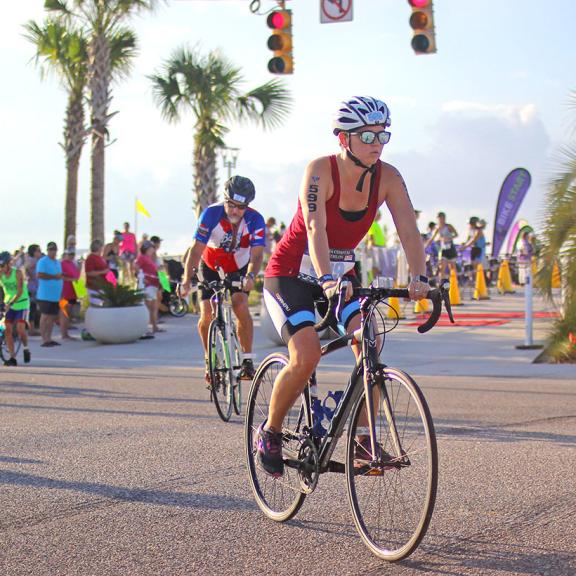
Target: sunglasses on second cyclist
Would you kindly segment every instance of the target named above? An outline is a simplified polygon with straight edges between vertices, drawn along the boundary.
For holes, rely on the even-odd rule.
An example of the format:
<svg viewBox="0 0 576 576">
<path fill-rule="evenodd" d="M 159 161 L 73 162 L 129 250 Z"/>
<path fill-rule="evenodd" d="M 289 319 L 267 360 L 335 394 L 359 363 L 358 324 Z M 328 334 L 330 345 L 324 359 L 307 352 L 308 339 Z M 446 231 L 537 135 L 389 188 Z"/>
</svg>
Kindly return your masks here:
<svg viewBox="0 0 576 576">
<path fill-rule="evenodd" d="M 390 139 L 391 133 L 386 131 L 382 131 L 376 132 L 369 130 L 360 132 L 351 132 L 350 135 L 358 135 L 361 141 L 365 144 L 373 144 L 377 138 L 379 143 L 379 144 L 383 145 L 388 143 Z"/>
<path fill-rule="evenodd" d="M 246 205 L 237 204 L 228 200 L 225 201 L 225 202 L 228 208 L 237 209 L 235 210 L 244 211 L 246 210 L 248 206 Z"/>
</svg>

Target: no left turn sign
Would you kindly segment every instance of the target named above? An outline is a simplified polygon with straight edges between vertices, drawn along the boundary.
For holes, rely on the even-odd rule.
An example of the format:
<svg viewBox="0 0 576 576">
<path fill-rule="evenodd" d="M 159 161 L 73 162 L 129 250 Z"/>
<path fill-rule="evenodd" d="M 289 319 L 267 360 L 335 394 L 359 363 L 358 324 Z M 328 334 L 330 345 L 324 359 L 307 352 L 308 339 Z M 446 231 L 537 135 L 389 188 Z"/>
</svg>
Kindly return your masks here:
<svg viewBox="0 0 576 576">
<path fill-rule="evenodd" d="M 352 21 L 353 17 L 352 6 L 353 0 L 320 0 L 320 23 L 335 23 L 339 22 Z"/>
</svg>

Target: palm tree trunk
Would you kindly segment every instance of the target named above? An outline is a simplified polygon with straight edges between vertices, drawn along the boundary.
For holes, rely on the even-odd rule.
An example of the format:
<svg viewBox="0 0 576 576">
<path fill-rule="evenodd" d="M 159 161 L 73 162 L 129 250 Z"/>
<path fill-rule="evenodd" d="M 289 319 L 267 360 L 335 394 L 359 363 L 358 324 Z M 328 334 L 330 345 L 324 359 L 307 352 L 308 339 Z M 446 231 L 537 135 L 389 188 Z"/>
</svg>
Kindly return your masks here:
<svg viewBox="0 0 576 576">
<path fill-rule="evenodd" d="M 92 140 L 91 161 L 91 239 L 105 241 L 104 211 L 105 177 L 105 139 L 108 135 L 107 126 L 109 118 L 108 111 L 111 100 L 110 91 L 111 68 L 110 63 L 110 46 L 104 34 L 97 34 L 92 39 L 89 47 L 91 76 L 89 81 L 90 95 Z"/>
<path fill-rule="evenodd" d="M 78 91 L 70 93 L 66 114 L 63 145 L 66 155 L 66 190 L 65 211 L 64 246 L 69 235 L 76 236 L 77 222 L 78 175 L 81 156 L 85 138 L 83 95 L 83 88 Z"/>
<path fill-rule="evenodd" d="M 194 166 L 195 170 L 194 181 L 194 188 L 195 196 L 194 203 L 196 215 L 198 217 L 206 207 L 218 201 L 217 188 L 216 151 L 213 149 L 202 148 L 195 144 L 194 157 Z"/>
</svg>

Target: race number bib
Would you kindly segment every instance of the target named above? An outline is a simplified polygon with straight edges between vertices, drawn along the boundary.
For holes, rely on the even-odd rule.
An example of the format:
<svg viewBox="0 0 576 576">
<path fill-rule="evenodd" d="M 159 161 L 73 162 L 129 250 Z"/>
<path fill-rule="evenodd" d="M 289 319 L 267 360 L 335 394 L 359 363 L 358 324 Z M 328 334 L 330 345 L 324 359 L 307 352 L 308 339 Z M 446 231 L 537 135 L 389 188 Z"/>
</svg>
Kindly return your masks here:
<svg viewBox="0 0 576 576">
<path fill-rule="evenodd" d="M 343 249 L 330 249 L 330 255 L 331 273 L 335 278 L 339 278 L 350 272 L 354 268 L 355 260 L 354 249 L 347 250 Z M 313 265 L 307 249 L 302 258 L 298 277 L 307 281 L 317 283 L 318 278 Z"/>
</svg>

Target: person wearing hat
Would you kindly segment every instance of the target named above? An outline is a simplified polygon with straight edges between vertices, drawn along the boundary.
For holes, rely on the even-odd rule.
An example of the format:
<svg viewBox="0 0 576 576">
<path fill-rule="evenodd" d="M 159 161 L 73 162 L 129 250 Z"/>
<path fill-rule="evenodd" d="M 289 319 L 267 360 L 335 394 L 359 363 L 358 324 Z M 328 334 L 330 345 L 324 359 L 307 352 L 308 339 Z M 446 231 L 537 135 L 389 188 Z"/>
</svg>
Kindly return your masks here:
<svg viewBox="0 0 576 576">
<path fill-rule="evenodd" d="M 474 216 L 469 219 L 469 227 L 467 241 L 460 247 L 464 250 L 470 247 L 471 249 L 470 258 L 473 265 L 484 264 L 486 249 L 486 239 L 484 233 L 484 229 L 486 225 L 485 221 Z"/>
<path fill-rule="evenodd" d="M 38 261 L 37 268 L 38 287 L 37 294 L 37 302 L 41 314 L 40 323 L 40 333 L 42 341 L 41 347 L 51 347 L 61 345 L 52 339 L 52 333 L 54 324 L 59 314 L 59 302 L 61 298 L 63 285 L 62 274 L 62 267 L 60 261 L 56 258 L 58 250 L 56 242 L 49 242 L 47 245 L 47 254 Z"/>
<path fill-rule="evenodd" d="M 220 279 L 218 269 L 222 270 L 228 279 L 235 281 L 242 280 L 242 288 L 231 288 L 232 308 L 238 322 L 238 336 L 243 355 L 243 363 L 240 375 L 242 379 L 253 379 L 254 372 L 252 348 L 253 340 L 253 324 L 248 305 L 248 295 L 254 286 L 254 281 L 262 265 L 265 243 L 265 224 L 263 215 L 248 206 L 255 198 L 255 186 L 249 178 L 236 175 L 227 180 L 224 187 L 224 201 L 207 207 L 200 215 L 194 241 L 185 260 L 185 269 L 181 284 L 182 295 L 186 296 L 190 290 L 192 277 L 200 273 L 205 282 L 209 282 Z M 200 318 L 198 324 L 198 330 L 204 347 L 206 368 L 205 377 L 207 384 L 211 385 L 207 351 L 209 326 L 212 319 L 212 310 L 210 301 L 213 291 L 207 288 L 201 288 Z"/>
<path fill-rule="evenodd" d="M 156 261 L 156 252 L 154 244 L 150 241 L 144 241 L 140 248 L 140 253 L 135 263 L 136 274 L 138 279 L 138 288 L 143 290 L 145 295 L 145 302 L 149 312 L 149 319 L 151 328 L 153 333 L 165 331 L 158 327 L 158 316 L 159 304 L 158 295 L 160 288 L 160 284 L 158 276 L 158 269 Z"/>
<path fill-rule="evenodd" d="M 86 277 L 86 286 L 91 306 L 101 306 L 103 302 L 97 297 L 99 291 L 108 281 L 106 277 L 110 271 L 108 263 L 102 256 L 103 241 L 96 239 L 90 243 L 90 252 L 84 264 L 84 268 Z"/>
<path fill-rule="evenodd" d="M 80 270 L 75 261 L 75 249 L 68 248 L 64 250 L 61 261 L 63 283 L 62 298 L 64 304 L 60 311 L 60 322 L 61 338 L 64 340 L 75 340 L 76 338 L 70 336 L 68 332 L 70 324 L 70 317 L 73 308 L 79 305 L 75 289 L 73 283 L 79 279 L 80 275 Z"/>
<path fill-rule="evenodd" d="M 24 347 L 24 362 L 29 364 L 31 357 L 28 347 L 27 322 L 30 302 L 27 288 L 22 271 L 12 266 L 12 258 L 8 252 L 0 252 L 0 286 L 4 293 L 5 317 L 5 338 L 10 357 L 4 361 L 4 366 L 17 366 L 12 328 L 15 323 L 18 336 Z"/>
</svg>

